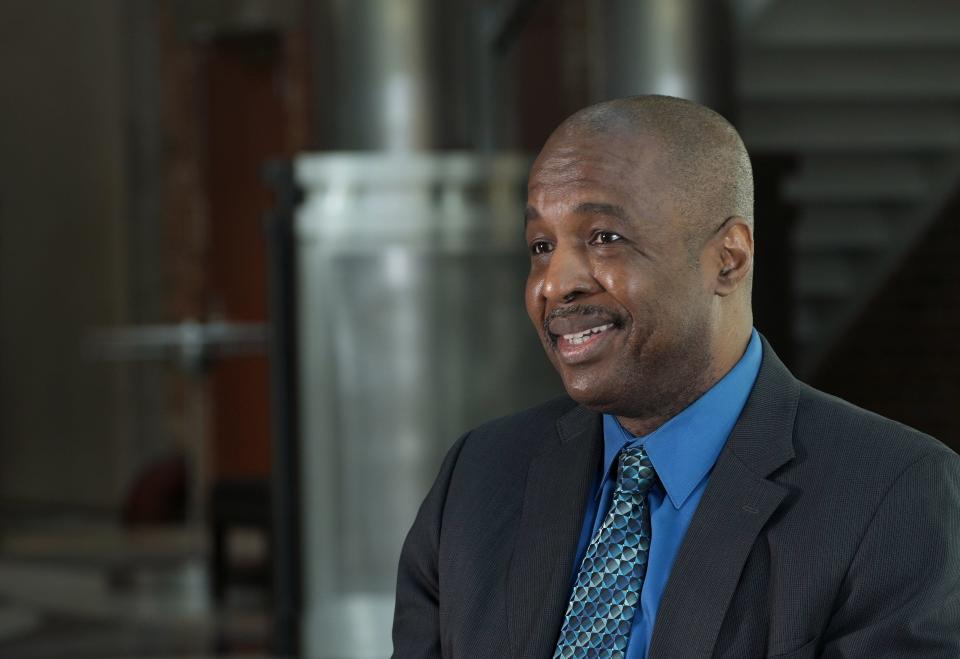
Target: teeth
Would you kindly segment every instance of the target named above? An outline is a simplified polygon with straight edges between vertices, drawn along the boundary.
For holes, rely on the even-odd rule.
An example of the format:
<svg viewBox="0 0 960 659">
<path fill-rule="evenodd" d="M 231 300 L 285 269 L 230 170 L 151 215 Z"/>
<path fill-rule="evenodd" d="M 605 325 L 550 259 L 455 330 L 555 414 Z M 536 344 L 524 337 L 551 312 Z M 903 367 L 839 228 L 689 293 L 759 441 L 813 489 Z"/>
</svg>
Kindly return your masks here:
<svg viewBox="0 0 960 659">
<path fill-rule="evenodd" d="M 574 345 L 578 345 L 583 343 L 591 336 L 602 332 L 612 327 L 612 323 L 590 328 L 581 332 L 562 335 L 564 336 L 562 337 L 568 342 Z"/>
</svg>

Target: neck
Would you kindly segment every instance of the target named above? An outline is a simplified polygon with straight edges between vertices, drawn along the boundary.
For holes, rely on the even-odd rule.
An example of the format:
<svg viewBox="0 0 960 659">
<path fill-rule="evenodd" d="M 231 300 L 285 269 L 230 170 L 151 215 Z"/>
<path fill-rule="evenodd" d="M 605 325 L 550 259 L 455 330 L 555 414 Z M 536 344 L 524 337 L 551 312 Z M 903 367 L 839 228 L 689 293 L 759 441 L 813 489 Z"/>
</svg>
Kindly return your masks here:
<svg viewBox="0 0 960 659">
<path fill-rule="evenodd" d="M 709 384 L 697 383 L 671 397 L 671 406 L 661 409 L 656 413 L 639 416 L 626 416 L 616 415 L 617 419 L 623 427 L 635 436 L 642 437 L 650 434 L 685 409 L 694 402 L 723 377 L 719 377 L 708 379 Z"/>
<path fill-rule="evenodd" d="M 652 433 L 674 416 L 673 415 L 644 419 L 630 418 L 619 416 L 616 417 L 619 422 L 628 432 L 637 437 L 643 437 Z"/>
<path fill-rule="evenodd" d="M 616 415 L 617 419 L 624 428 L 635 436 L 642 437 L 652 433 L 672 418 L 681 412 L 698 399 L 724 377 L 742 358 L 750 341 L 752 324 L 742 337 L 738 337 L 736 341 L 728 341 L 730 349 L 722 351 L 711 361 L 709 367 L 703 370 L 701 377 L 692 379 L 687 387 L 675 392 L 670 398 L 668 403 L 653 413 L 636 416 L 626 416 Z"/>
</svg>

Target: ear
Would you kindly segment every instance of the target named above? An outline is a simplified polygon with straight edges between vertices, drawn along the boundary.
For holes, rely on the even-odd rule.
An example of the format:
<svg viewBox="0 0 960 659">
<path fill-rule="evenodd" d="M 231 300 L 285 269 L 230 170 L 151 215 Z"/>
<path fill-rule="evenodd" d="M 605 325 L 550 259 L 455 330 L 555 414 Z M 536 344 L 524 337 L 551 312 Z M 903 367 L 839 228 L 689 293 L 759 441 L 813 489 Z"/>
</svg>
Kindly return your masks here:
<svg viewBox="0 0 960 659">
<path fill-rule="evenodd" d="M 715 238 L 716 252 L 716 267 L 715 294 L 722 296 L 727 296 L 748 283 L 752 272 L 754 245 L 752 228 L 743 217 L 733 216 L 726 221 Z"/>
</svg>

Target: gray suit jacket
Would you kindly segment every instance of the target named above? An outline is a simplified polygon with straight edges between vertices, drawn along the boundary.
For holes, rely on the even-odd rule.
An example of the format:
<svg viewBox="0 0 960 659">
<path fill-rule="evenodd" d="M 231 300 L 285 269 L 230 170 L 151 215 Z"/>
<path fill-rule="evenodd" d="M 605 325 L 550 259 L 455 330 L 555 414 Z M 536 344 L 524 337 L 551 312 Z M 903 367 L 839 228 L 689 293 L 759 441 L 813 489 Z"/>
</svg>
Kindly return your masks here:
<svg viewBox="0 0 960 659">
<path fill-rule="evenodd" d="M 754 658 L 960 658 L 960 458 L 934 439 L 811 388 L 793 378 L 764 340 L 763 361 L 755 387 L 710 476 L 710 480 L 678 554 L 660 604 L 649 659 Z M 394 631 L 395 658 L 550 658 L 564 615 L 588 491 L 602 452 L 601 417 L 562 398 L 470 431 L 453 446 L 407 537 L 400 561 Z"/>
</svg>

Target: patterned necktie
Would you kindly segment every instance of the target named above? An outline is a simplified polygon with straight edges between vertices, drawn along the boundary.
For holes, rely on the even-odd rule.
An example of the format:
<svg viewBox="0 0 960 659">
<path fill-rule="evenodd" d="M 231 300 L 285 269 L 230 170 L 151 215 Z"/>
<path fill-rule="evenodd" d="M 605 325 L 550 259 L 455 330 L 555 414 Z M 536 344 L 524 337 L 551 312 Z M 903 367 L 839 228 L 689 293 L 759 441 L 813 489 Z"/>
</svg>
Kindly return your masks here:
<svg viewBox="0 0 960 659">
<path fill-rule="evenodd" d="M 620 452 L 617 483 L 607 516 L 587 549 L 576 580 L 561 631 L 554 659 L 572 657 L 601 657 L 613 659 L 623 659 L 645 576 L 651 535 L 650 514 L 645 495 L 656 481 L 656 473 L 643 447 L 630 447 Z"/>
</svg>

